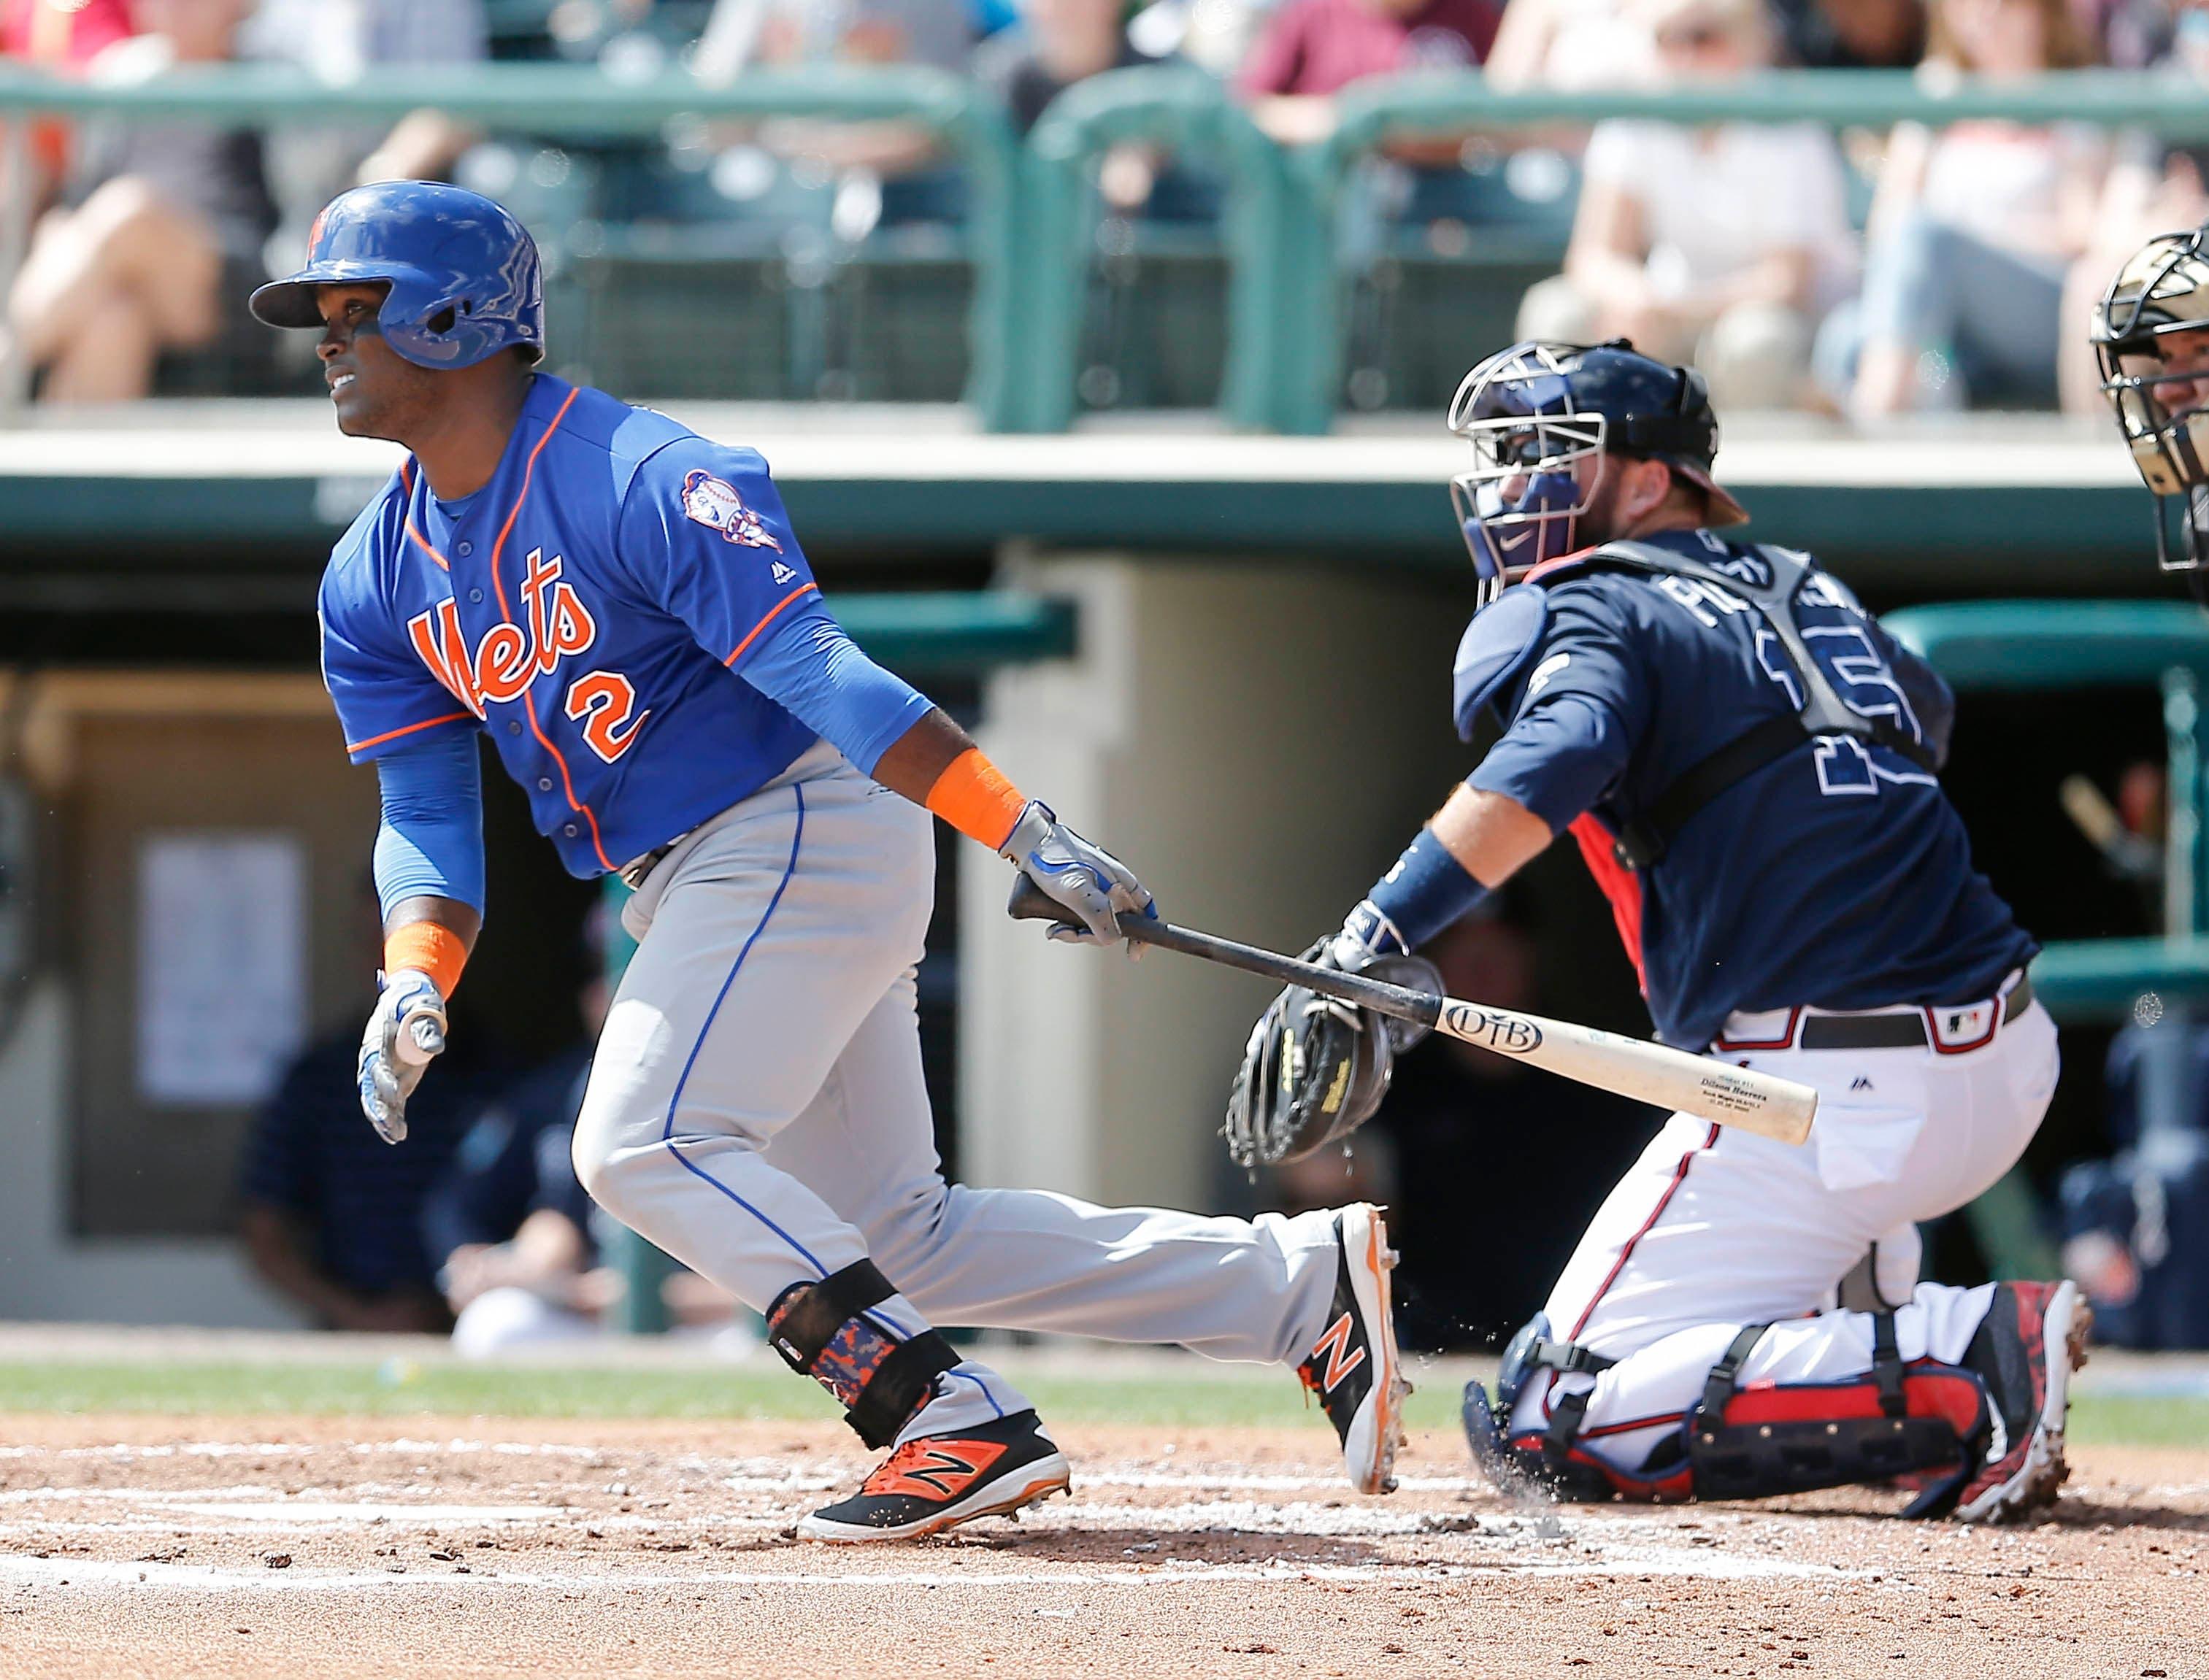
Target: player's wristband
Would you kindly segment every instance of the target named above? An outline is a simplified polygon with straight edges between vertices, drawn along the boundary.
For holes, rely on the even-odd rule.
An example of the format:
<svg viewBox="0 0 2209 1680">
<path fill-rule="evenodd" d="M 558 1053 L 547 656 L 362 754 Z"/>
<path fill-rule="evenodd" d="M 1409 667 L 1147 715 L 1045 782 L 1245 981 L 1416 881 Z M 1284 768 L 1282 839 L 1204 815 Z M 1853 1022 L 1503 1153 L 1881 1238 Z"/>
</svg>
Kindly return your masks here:
<svg viewBox="0 0 2209 1680">
<path fill-rule="evenodd" d="M 451 999 L 467 958 L 467 946 L 455 932 L 434 921 L 424 920 L 406 923 L 386 936 L 384 951 L 384 971 L 394 974 L 406 969 L 426 975 L 442 998 Z"/>
<path fill-rule="evenodd" d="M 927 808 L 963 834 L 995 851 L 1002 849 L 1027 804 L 1026 799 L 978 748 L 968 748 L 946 767 L 930 788 L 924 802 Z"/>
<path fill-rule="evenodd" d="M 1466 871 L 1430 827 L 1423 826 L 1416 838 L 1346 921 L 1344 931 L 1375 954 L 1416 951 L 1469 912 L 1489 891 Z"/>
</svg>

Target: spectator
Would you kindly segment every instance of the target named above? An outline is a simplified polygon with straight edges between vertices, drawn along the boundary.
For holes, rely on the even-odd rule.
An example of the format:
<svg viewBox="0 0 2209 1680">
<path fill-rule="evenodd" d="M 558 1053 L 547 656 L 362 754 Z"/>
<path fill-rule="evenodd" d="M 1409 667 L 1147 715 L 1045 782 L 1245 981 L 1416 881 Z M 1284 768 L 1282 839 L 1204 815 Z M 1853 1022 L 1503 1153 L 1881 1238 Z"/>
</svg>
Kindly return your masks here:
<svg viewBox="0 0 2209 1680">
<path fill-rule="evenodd" d="M 2064 1271 L 2079 1281 L 2095 1308 L 2097 1338 L 2117 1346 L 2146 1349 L 2209 1347 L 2209 1027 L 2181 1015 L 2147 1026 L 2128 1025 L 2116 1036 L 2106 1065 L 2109 1132 L 2119 1152 L 2111 1159 L 2075 1164 L 2067 1170 L 2061 1183 Z"/>
<path fill-rule="evenodd" d="M 976 75 L 1003 101 L 1017 133 L 1026 136 L 1046 109 L 1067 87 L 1112 69 L 1154 65 L 1165 61 L 1136 48 L 1124 27 L 1123 0 L 1028 0 L 1021 25 L 984 45 L 976 56 Z M 1157 149 L 1138 144 L 1111 147 L 1099 165 L 1098 181 L 1102 198 L 1116 212 L 1134 213 L 1150 204 L 1159 177 Z M 1185 181 L 1177 197 L 1188 201 L 1195 195 Z"/>
<path fill-rule="evenodd" d="M 1803 395 L 1818 319 L 1845 294 L 1854 273 L 1843 165 L 1830 134 L 1814 123 L 1769 127 L 1730 122 L 1698 129 L 1654 121 L 1613 120 L 1597 126 L 1584 157 L 1584 181 L 1562 275 L 1531 288 L 1520 309 L 1520 336 L 1587 343 L 1620 336 L 1665 361 L 1697 363 L 1710 381 L 1713 399 L 1724 411 L 1793 406 Z M 1757 0 L 1640 0 L 1630 15 L 1650 32 L 1662 81 L 1675 84 L 1734 80 L 1770 64 L 1773 38 Z"/>
<path fill-rule="evenodd" d="M 2092 239 L 2067 278 L 2062 313 L 2061 378 L 2062 405 L 2069 413 L 2107 415 L 2089 334 L 2092 314 L 2110 279 L 2130 255 L 2156 235 L 2209 220 L 2209 146 L 2167 143 L 2147 133 L 2121 135 L 2096 208 Z M 2103 39 L 2112 63 L 2127 69 L 2146 68 L 2161 79 L 2209 89 L 2209 0 L 2182 0 L 2171 9 L 2148 3 L 2112 10 L 2104 19 Z"/>
<path fill-rule="evenodd" d="M 83 154 L 63 207 L 42 217 L 8 304 L 18 354 L 45 374 L 44 396 L 49 401 L 122 402 L 147 394 L 161 353 L 209 346 L 264 271 L 261 253 L 277 219 L 263 174 L 261 139 L 253 132 L 164 121 L 100 123 L 86 129 Z M 177 63 L 222 62 L 233 57 L 237 32 L 251 0 L 136 0 L 136 15 L 148 33 L 111 46 L 90 67 L 95 77 L 135 81 Z"/>
<path fill-rule="evenodd" d="M 964 75 L 972 61 L 978 19 L 966 0 L 717 0 L 694 57 L 695 74 L 710 84 L 731 80 L 751 65 L 834 63 L 858 65 L 920 64 Z M 762 141 L 773 152 L 816 159 L 843 174 L 834 224 L 846 241 L 855 241 L 879 222 L 955 219 L 962 204 L 956 177 L 943 166 L 937 138 L 921 127 L 904 123 L 825 123 L 807 120 L 770 123 L 762 131 Z"/>
<path fill-rule="evenodd" d="M 1055 98 L 1068 86 L 1113 69 L 1158 63 L 1160 59 L 1136 50 L 1124 27 L 1123 0 L 1026 0 L 1020 25 L 986 44 L 976 55 L 976 76 L 1002 99 L 1018 133 L 1026 135 Z"/>
<path fill-rule="evenodd" d="M 1531 87 L 1581 90 L 1634 85 L 1648 78 L 1652 50 L 1645 30 L 1620 0 L 1509 0 L 1484 69 L 1491 86 L 1506 92 Z"/>
<path fill-rule="evenodd" d="M 374 66 L 466 66 L 485 61 L 490 46 L 484 0 L 358 0 L 337 7 L 323 0 L 262 0 L 240 36 L 241 57 L 306 67 L 321 81 L 343 86 Z M 270 151 L 270 177 L 286 222 L 279 237 L 287 253 L 304 243 L 312 218 L 329 200 L 351 186 L 379 180 L 443 178 L 476 137 L 474 130 L 439 111 L 425 109 L 409 113 L 393 127 L 325 122 L 288 126 L 275 134 Z"/>
<path fill-rule="evenodd" d="M 1899 125 L 1891 137 L 1871 216 L 1863 296 L 1854 309 L 1836 313 L 1818 349 L 1822 377 L 1857 417 L 1871 420 L 1917 409 L 2002 400 L 2052 406 L 2057 397 L 2062 292 L 2067 269 L 2089 243 L 2107 148 L 2095 131 L 2073 123 L 2039 128 L 2004 122 L 1963 122 L 1933 135 L 1917 124 Z M 1947 72 L 2008 82 L 2090 63 L 2092 54 L 2064 0 L 1934 0 L 1929 25 L 1933 61 Z"/>
<path fill-rule="evenodd" d="M 78 72 L 98 54 L 135 33 L 126 0 L 0 0 L 0 58 L 25 61 L 46 68 Z M 38 121 L 32 127 L 33 158 L 39 178 L 36 202 L 43 203 L 69 168 L 70 129 L 60 122 Z"/>
<path fill-rule="evenodd" d="M 1926 21 L 1923 0 L 1767 0 L 1781 43 L 1780 59 L 1790 65 L 1812 69 L 1904 69 L 1916 66 L 1923 57 L 1926 42 Z"/>
<path fill-rule="evenodd" d="M 1501 9 L 1493 0 L 1285 0 L 1268 21 L 1237 81 L 1261 127 L 1282 143 L 1300 144 L 1324 139 L 1334 130 L 1334 95 L 1359 79 L 1417 69 L 1468 69 L 1482 64 L 1496 37 Z M 1456 141 L 1393 148 L 1408 160 L 1439 164 L 1454 161 Z"/>
<path fill-rule="evenodd" d="M 450 1325 L 420 1229 L 424 1198 L 459 1142 L 467 1118 L 489 1089 L 482 1064 L 464 1062 L 448 1080 L 442 1057 L 439 1080 L 428 1082 L 408 1107 L 409 1137 L 397 1147 L 383 1144 L 361 1115 L 355 1075 L 358 1031 L 350 1027 L 309 1047 L 294 1061 L 255 1125 L 241 1160 L 241 1233 L 250 1261 L 261 1278 L 322 1328 L 360 1331 L 442 1332 Z M 370 951 L 381 949 L 381 929 L 371 886 L 362 908 L 362 944 Z M 455 1043 L 464 1058 L 477 1035 L 455 1034 Z"/>
<path fill-rule="evenodd" d="M 437 1280 L 454 1317 L 454 1350 L 472 1358 L 520 1346 L 576 1339 L 598 1334 L 599 1312 L 618 1293 L 618 1281 L 597 1268 L 589 1200 L 576 1178 L 570 1156 L 573 1130 L 589 1066 L 589 1050 L 581 1044 L 521 1079 L 480 1113 L 424 1203 L 423 1224 L 428 1251 L 442 1258 Z M 604 1015 L 605 989 L 601 983 L 586 1000 L 586 1033 L 593 1039 Z"/>
</svg>

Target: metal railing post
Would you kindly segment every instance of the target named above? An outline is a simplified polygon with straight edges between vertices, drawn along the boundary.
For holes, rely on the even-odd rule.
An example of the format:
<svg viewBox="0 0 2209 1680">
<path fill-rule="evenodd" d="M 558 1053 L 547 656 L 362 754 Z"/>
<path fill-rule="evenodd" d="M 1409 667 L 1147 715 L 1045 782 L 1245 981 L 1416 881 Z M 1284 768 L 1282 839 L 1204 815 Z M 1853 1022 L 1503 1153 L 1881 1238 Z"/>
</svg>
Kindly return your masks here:
<svg viewBox="0 0 2209 1680">
<path fill-rule="evenodd" d="M 7 320 L 7 313 L 28 251 L 35 186 L 32 143 L 33 118 L 21 111 L 0 119 L 0 427 L 21 424 L 28 400 L 31 370 L 18 338 Z"/>
</svg>

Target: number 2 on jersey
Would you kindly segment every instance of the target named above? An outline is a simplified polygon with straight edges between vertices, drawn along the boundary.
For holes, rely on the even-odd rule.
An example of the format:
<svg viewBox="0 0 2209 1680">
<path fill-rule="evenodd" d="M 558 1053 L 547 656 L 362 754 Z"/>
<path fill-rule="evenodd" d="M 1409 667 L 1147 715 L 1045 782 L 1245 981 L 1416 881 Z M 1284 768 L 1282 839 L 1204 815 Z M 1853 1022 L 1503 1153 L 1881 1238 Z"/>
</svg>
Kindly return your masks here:
<svg viewBox="0 0 2209 1680">
<path fill-rule="evenodd" d="M 620 673 L 599 670 L 581 676 L 569 687 L 563 705 L 567 717 L 579 722 L 585 743 L 603 760 L 611 764 L 629 748 L 649 711 L 635 713 L 636 690 L 629 679 Z"/>
</svg>

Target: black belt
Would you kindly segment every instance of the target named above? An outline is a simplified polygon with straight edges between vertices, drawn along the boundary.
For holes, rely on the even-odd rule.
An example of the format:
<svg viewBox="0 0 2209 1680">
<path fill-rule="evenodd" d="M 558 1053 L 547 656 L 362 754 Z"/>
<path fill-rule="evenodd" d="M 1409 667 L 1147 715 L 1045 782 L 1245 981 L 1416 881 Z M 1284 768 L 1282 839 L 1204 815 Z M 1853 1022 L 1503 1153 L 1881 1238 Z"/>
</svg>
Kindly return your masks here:
<svg viewBox="0 0 2209 1680">
<path fill-rule="evenodd" d="M 639 891 L 653 869 L 691 832 L 688 831 L 667 843 L 632 860 L 616 872 L 619 879 L 633 891 Z"/>
<path fill-rule="evenodd" d="M 1917 1009 L 1869 1015 L 1813 1015 L 1803 1021 L 1796 1047 L 1808 1050 L 1926 1047 L 1933 1042 L 1925 1009 Z M 2033 1003 L 2033 997 L 2029 977 L 2021 978 L 2003 1000 L 2000 1024 L 2007 1025 Z"/>
</svg>

